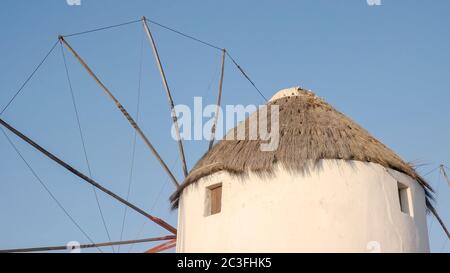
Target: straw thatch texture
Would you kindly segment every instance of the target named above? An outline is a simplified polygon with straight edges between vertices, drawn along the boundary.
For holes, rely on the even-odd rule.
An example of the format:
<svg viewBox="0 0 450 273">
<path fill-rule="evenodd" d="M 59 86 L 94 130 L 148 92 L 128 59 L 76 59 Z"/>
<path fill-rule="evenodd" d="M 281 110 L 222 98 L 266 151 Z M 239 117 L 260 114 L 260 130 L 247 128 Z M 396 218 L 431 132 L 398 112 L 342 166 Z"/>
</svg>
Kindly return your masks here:
<svg viewBox="0 0 450 273">
<path fill-rule="evenodd" d="M 250 171 L 263 175 L 270 175 L 274 170 L 274 165 L 279 163 L 288 170 L 302 172 L 309 162 L 315 163 L 322 159 L 333 159 L 352 160 L 377 163 L 385 167 L 404 173 L 417 181 L 424 187 L 427 195 L 427 206 L 431 206 L 429 200 L 432 190 L 425 180 L 419 176 L 412 166 L 405 162 L 391 150 L 373 137 L 368 132 L 353 121 L 310 92 L 298 88 L 294 96 L 278 98 L 268 103 L 269 112 L 272 105 L 279 105 L 279 124 L 280 136 L 278 149 L 270 152 L 260 150 L 260 144 L 268 141 L 256 140 L 223 140 L 219 142 L 201 158 L 180 187 L 171 197 L 172 204 L 175 209 L 178 205 L 179 197 L 185 187 L 208 175 L 224 170 L 236 175 L 244 175 Z M 249 119 L 259 114 L 260 109 L 236 128 L 249 127 Z M 270 114 L 268 120 L 270 129 Z M 233 130 L 228 134 L 234 134 Z"/>
</svg>

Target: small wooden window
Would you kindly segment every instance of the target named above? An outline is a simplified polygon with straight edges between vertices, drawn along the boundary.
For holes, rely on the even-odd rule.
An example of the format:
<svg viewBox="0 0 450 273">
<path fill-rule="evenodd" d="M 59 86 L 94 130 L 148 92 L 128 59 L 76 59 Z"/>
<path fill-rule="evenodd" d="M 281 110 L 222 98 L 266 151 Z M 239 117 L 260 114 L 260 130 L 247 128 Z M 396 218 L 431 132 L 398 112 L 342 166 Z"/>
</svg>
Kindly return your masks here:
<svg viewBox="0 0 450 273">
<path fill-rule="evenodd" d="M 214 185 L 209 188 L 208 187 L 209 197 L 209 215 L 211 215 L 216 214 L 221 212 L 222 189 L 222 184 L 216 184 L 218 185 Z"/>
</svg>

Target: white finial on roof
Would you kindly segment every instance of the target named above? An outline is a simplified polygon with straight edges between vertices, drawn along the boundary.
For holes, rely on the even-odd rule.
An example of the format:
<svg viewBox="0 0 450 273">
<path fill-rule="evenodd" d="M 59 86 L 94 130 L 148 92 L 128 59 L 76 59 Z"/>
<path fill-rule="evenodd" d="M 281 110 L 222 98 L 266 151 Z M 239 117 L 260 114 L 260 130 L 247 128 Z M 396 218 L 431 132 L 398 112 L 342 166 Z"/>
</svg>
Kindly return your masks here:
<svg viewBox="0 0 450 273">
<path fill-rule="evenodd" d="M 277 92 L 269 101 L 271 102 L 285 97 L 300 96 L 306 92 L 307 93 L 312 93 L 310 94 L 315 95 L 309 90 L 307 90 L 302 88 L 298 86 L 297 86 L 295 87 L 294 87 L 283 89 Z"/>
</svg>

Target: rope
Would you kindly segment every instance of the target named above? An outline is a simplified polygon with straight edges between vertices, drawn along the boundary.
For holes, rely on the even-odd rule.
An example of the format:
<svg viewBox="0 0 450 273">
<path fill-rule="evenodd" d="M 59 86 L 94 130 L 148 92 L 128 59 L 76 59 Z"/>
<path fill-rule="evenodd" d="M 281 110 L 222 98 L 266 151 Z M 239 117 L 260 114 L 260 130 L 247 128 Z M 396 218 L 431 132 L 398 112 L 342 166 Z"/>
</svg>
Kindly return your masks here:
<svg viewBox="0 0 450 273">
<path fill-rule="evenodd" d="M 222 48 L 212 44 L 199 39 L 187 34 L 169 27 L 161 24 L 155 21 L 145 18 L 144 20 L 145 20 L 150 23 L 154 24 L 160 27 L 175 33 L 180 35 L 184 37 L 200 43 L 212 48 L 219 50 L 222 50 Z"/>
<path fill-rule="evenodd" d="M 42 180 L 24 157 L 17 147 L 12 141 L 6 133 L 3 128 L 0 128 L 3 134 L 6 138 L 9 143 L 18 155 L 28 168 L 32 174 L 53 200 L 64 213 L 70 220 L 87 239 L 93 244 L 95 244 L 93 240 L 91 238 L 84 230 L 69 213 L 56 197 L 50 190 Z M 100 248 L 96 248 L 101 252 L 102 252 Z"/>
<path fill-rule="evenodd" d="M 81 32 L 74 33 L 66 35 L 61 35 L 64 37 L 70 37 L 77 36 L 94 32 L 110 29 L 132 24 L 135 23 L 142 21 L 140 19 L 138 20 L 128 21 L 128 22 L 112 25 L 104 27 L 97 28 Z"/>
<path fill-rule="evenodd" d="M 268 101 L 266 97 L 264 96 L 260 90 L 250 78 L 242 68 L 229 53 L 228 50 L 226 53 L 228 57 L 232 60 L 233 63 L 243 75 L 251 84 L 254 88 L 259 94 L 266 102 Z"/>
<path fill-rule="evenodd" d="M 78 109 L 75 98 L 71 81 L 68 68 L 66 59 L 63 46 L 60 42 L 61 52 L 65 69 L 66 74 L 70 93 L 75 114 L 82 146 L 84 154 L 85 161 L 88 169 L 89 177 L 93 177 L 88 157 L 87 152 L 84 135 L 82 129 Z M 103 225 L 109 241 L 112 241 L 109 231 L 107 227 L 104 215 L 101 207 L 96 188 L 93 185 L 92 188 L 95 198 L 101 219 Z M 111 246 L 114 253 L 115 251 L 114 246 Z"/>
<path fill-rule="evenodd" d="M 136 108 L 136 122 L 139 122 L 140 111 L 141 91 L 142 74 L 143 60 L 142 55 L 143 57 L 143 48 L 144 36 L 143 34 L 141 38 L 140 57 L 139 73 L 138 80 L 137 105 Z M 137 134 L 135 130 L 134 132 L 132 148 L 132 152 L 129 177 L 126 199 L 128 202 L 129 198 L 133 177 L 135 161 L 136 143 L 137 139 Z M 122 224 L 120 236 L 120 240 L 122 240 L 127 212 L 129 208 L 125 206 L 122 222 Z M 120 246 L 119 244 L 118 252 L 120 252 Z"/>
<path fill-rule="evenodd" d="M 45 56 L 35 68 L 31 74 L 29 76 L 23 83 L 13 96 L 0 112 L 0 117 L 16 98 L 21 92 L 28 83 L 33 77 L 35 74 L 53 51 L 57 45 L 58 43 L 58 41 L 57 40 Z"/>
</svg>

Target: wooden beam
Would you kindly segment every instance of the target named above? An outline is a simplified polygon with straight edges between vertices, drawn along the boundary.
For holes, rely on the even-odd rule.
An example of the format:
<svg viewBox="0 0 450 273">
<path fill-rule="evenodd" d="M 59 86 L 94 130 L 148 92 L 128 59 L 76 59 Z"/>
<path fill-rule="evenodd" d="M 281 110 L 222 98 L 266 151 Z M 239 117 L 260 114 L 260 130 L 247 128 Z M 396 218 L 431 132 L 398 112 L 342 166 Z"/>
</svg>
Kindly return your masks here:
<svg viewBox="0 0 450 273">
<path fill-rule="evenodd" d="M 167 81 L 163 67 L 160 58 L 155 41 L 147 24 L 147 20 L 144 16 L 142 19 L 144 28 L 152 48 L 152 49 L 160 74 L 166 93 L 168 100 L 169 106 L 171 113 L 173 125 L 175 128 L 178 146 L 179 153 L 181 159 L 183 172 L 185 177 L 188 175 L 188 171 L 185 156 L 182 140 L 180 135 L 180 131 L 177 119 L 177 115 L 175 110 L 174 103 Z"/>
<path fill-rule="evenodd" d="M 221 103 L 222 91 L 224 75 L 224 68 L 225 62 L 226 50 L 222 49 L 221 71 L 221 77 L 220 75 L 218 94 L 216 106 L 216 111 L 213 125 L 211 129 L 211 137 L 209 145 L 208 152 L 212 147 L 214 143 L 215 137 L 216 128 L 217 124 L 220 107 Z"/>
</svg>

